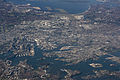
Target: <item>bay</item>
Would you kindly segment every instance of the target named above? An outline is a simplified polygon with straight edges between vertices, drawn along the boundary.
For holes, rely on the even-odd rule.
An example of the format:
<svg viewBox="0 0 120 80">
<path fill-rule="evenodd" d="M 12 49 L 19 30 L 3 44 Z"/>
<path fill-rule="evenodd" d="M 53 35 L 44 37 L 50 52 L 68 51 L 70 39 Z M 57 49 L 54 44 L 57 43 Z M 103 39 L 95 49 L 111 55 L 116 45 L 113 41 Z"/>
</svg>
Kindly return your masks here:
<svg viewBox="0 0 120 80">
<path fill-rule="evenodd" d="M 89 7 L 90 5 L 98 3 L 96 0 L 6 0 L 9 2 L 13 2 L 15 4 L 31 4 L 33 6 L 39 7 L 43 10 L 46 10 L 46 7 L 49 7 L 53 9 L 53 10 L 58 9 L 62 9 L 68 12 L 69 13 L 73 14 L 80 13 L 86 11 Z"/>
</svg>

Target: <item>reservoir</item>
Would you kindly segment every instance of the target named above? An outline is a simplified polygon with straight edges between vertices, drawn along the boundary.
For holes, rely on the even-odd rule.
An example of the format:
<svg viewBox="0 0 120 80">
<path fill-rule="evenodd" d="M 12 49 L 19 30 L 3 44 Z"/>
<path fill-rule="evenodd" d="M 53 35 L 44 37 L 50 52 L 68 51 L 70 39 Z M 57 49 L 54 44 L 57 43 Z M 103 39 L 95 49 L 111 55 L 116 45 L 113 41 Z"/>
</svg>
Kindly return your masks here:
<svg viewBox="0 0 120 80">
<path fill-rule="evenodd" d="M 93 71 L 94 70 L 107 70 L 114 71 L 119 70 L 119 67 L 120 65 L 114 62 L 112 62 L 108 60 L 104 59 L 109 56 L 103 56 L 101 57 L 97 60 L 90 60 L 92 59 L 85 61 L 81 62 L 77 64 L 67 66 L 65 65 L 69 63 L 66 62 L 53 60 L 57 57 L 44 57 L 42 54 L 45 52 L 52 52 L 50 51 L 42 51 L 40 48 L 36 47 L 35 48 L 35 56 L 18 57 L 10 57 L 12 58 L 7 57 L 8 56 L 10 55 L 0 55 L 1 60 L 2 59 L 6 58 L 6 57 L 8 58 L 7 59 L 12 61 L 12 65 L 16 65 L 20 62 L 18 61 L 22 61 L 27 60 L 27 63 L 35 69 L 39 68 L 37 67 L 43 67 L 41 66 L 46 65 L 50 67 L 47 70 L 47 72 L 55 75 L 56 74 L 60 73 L 62 75 L 59 75 L 61 79 L 64 78 L 65 74 L 66 76 L 66 73 L 61 71 L 61 69 L 65 69 L 76 70 L 80 71 L 82 73 L 79 75 L 73 76 L 74 79 L 79 80 L 81 76 L 83 76 L 87 74 L 94 74 Z M 104 66 L 100 68 L 96 68 L 96 69 L 88 65 L 91 63 L 99 63 L 103 65 Z M 110 67 L 109 64 L 111 64 L 114 63 L 116 65 L 118 66 Z M 113 53 L 113 54 L 117 54 L 115 53 L 117 52 Z M 57 51 L 57 50 L 58 49 L 54 50 Z M 10 53 L 12 53 L 11 51 Z M 103 80 L 102 78 L 101 80 Z"/>
</svg>

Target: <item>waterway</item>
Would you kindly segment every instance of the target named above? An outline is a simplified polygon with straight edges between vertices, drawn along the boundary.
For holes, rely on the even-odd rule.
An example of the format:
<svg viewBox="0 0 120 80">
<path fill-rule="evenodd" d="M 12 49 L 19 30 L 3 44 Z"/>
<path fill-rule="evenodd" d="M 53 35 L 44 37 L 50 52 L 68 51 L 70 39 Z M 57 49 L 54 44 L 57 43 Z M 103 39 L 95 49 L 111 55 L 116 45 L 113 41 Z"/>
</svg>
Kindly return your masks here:
<svg viewBox="0 0 120 80">
<path fill-rule="evenodd" d="M 79 80 L 81 76 L 87 75 L 90 74 L 94 74 L 93 71 L 94 70 L 104 70 L 115 71 L 119 71 L 120 69 L 119 67 L 120 65 L 116 63 L 109 60 L 104 59 L 107 57 L 110 57 L 106 55 L 107 56 L 103 56 L 101 57 L 97 60 L 89 60 L 82 62 L 80 62 L 80 63 L 67 66 L 65 65 L 69 63 L 60 61 L 53 60 L 57 57 L 44 57 L 43 54 L 45 52 L 52 52 L 50 51 L 42 51 L 39 47 L 35 47 L 35 56 L 19 57 L 15 57 L 7 58 L 12 61 L 13 64 L 11 65 L 16 65 L 20 62 L 18 61 L 22 61 L 27 60 L 27 63 L 33 67 L 34 69 L 38 69 L 36 68 L 41 67 L 45 65 L 50 67 L 47 69 L 48 73 L 55 74 L 53 75 L 57 74 L 59 75 L 61 79 L 64 78 L 65 74 L 66 76 L 66 73 L 61 71 L 61 69 L 66 69 L 77 70 L 81 72 L 81 74 L 74 76 L 73 77 L 74 79 Z M 103 65 L 103 67 L 99 68 L 94 68 L 88 65 L 92 63 L 99 63 Z M 3 59 L 7 56 L 5 55 L 0 55 L 0 58 Z M 109 66 L 110 64 L 114 64 L 117 65 L 113 67 Z M 59 49 L 55 49 L 56 52 Z M 10 53 L 12 53 L 11 51 Z"/>
</svg>

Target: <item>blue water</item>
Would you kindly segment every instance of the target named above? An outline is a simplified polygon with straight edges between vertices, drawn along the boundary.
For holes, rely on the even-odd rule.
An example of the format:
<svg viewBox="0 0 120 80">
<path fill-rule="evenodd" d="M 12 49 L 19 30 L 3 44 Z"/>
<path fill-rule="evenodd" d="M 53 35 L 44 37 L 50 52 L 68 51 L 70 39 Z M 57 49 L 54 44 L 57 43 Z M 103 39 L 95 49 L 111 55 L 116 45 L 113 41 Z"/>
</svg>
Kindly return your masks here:
<svg viewBox="0 0 120 80">
<path fill-rule="evenodd" d="M 99 63 L 103 64 L 103 66 L 105 67 L 99 68 L 104 70 L 105 69 L 113 71 L 119 70 L 118 66 L 120 66 L 120 65 L 119 65 L 115 67 L 114 68 L 109 66 L 110 62 L 111 63 L 113 62 L 104 59 L 104 57 L 102 57 L 98 60 L 94 61 L 93 60 L 89 60 L 85 62 L 77 63 L 79 64 L 69 66 L 65 66 L 66 62 L 59 61 L 55 61 L 54 58 L 55 57 L 47 58 L 43 60 L 41 59 L 45 56 L 42 55 L 44 52 L 38 48 L 36 46 L 35 50 L 35 54 L 36 52 L 35 56 L 31 57 L 26 57 L 14 58 L 10 58 L 11 61 L 13 61 L 13 65 L 15 65 L 19 63 L 19 61 L 23 61 L 23 60 L 27 59 L 28 64 L 35 68 L 35 69 L 40 66 L 45 65 L 49 65 L 49 69 L 48 71 L 53 74 L 55 74 L 59 72 L 61 73 L 60 69 L 67 68 L 67 69 L 78 70 L 83 73 L 81 74 L 83 75 L 89 73 L 93 74 L 92 73 L 92 71 L 95 69 L 91 67 L 88 65 L 91 63 Z M 85 1 L 84 0 L 80 1 L 79 0 L 71 2 L 63 0 L 41 0 L 39 1 L 35 0 L 37 1 L 23 0 L 6 0 L 10 2 L 14 2 L 16 4 L 26 4 L 30 3 L 32 6 L 36 6 L 40 7 L 44 10 L 47 6 L 51 7 L 52 9 L 59 8 L 63 9 L 70 13 L 80 13 L 86 11 L 89 7 L 91 5 L 97 3 L 95 0 L 91 0 Z M 120 52 L 119 54 L 116 53 L 113 55 L 120 56 Z M 1 54 L 0 59 L 3 59 L 3 57 Z M 79 79 L 79 76 L 78 77 Z"/>
<path fill-rule="evenodd" d="M 57 8 L 63 9 L 69 13 L 80 13 L 86 11 L 89 7 L 90 5 L 98 3 L 98 2 L 95 1 L 97 0 L 8 0 L 6 1 L 12 2 L 16 4 L 31 4 L 33 6 L 37 6 L 44 10 L 47 9 L 44 7 L 51 7 L 53 10 Z"/>
<path fill-rule="evenodd" d="M 8 57 L 6 58 L 12 61 L 12 65 L 16 65 L 20 62 L 18 61 L 22 61 L 27 60 L 27 63 L 33 67 L 35 68 L 33 69 L 37 69 L 38 67 L 42 67 L 43 65 L 47 65 L 50 67 L 46 70 L 50 73 L 53 74 L 63 74 L 59 76 L 61 77 L 59 78 L 63 78 L 64 77 L 66 73 L 61 71 L 60 70 L 60 69 L 64 69 L 65 67 L 65 69 L 78 70 L 82 73 L 80 74 L 72 77 L 75 78 L 77 80 L 79 80 L 81 76 L 83 76 L 89 74 L 95 74 L 91 71 L 96 70 L 105 70 L 116 71 L 120 70 L 119 66 L 118 68 L 119 65 L 120 67 L 120 64 L 115 63 L 116 62 L 112 62 L 110 61 L 105 59 L 105 57 L 109 57 L 107 55 L 105 56 L 100 57 L 100 59 L 96 60 L 88 60 L 84 62 L 80 62 L 80 63 L 68 66 L 66 66 L 67 62 L 58 61 L 54 60 L 56 58 L 54 57 L 48 58 L 43 56 L 42 54 L 45 52 L 52 52 L 50 51 L 42 51 L 40 48 L 36 47 L 35 48 L 35 56 L 31 57 L 27 56 L 29 57 L 16 57 L 18 58 L 14 57 L 8 58 Z M 103 64 L 103 67 L 99 68 L 95 68 L 97 69 L 91 67 L 91 66 L 88 65 L 91 63 L 98 63 Z M 117 66 L 111 67 L 108 65 L 111 64 L 114 63 L 116 66 L 117 64 Z M 0 58 L 3 59 L 5 58 L 5 55 L 3 56 L 4 55 L 0 55 Z M 113 54 L 117 54 L 117 52 L 116 52 Z M 56 48 L 55 51 L 57 50 Z M 11 51 L 10 53 L 12 53 Z M 43 59 L 44 58 L 46 59 Z"/>
</svg>

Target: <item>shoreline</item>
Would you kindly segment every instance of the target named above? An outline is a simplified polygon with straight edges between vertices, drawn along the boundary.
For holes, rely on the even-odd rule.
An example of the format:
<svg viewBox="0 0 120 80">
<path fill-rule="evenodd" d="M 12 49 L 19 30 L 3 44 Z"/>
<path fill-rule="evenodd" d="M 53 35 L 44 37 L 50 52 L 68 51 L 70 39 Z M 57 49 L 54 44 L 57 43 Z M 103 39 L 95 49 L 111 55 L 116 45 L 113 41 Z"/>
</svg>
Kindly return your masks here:
<svg viewBox="0 0 120 80">
<path fill-rule="evenodd" d="M 75 15 L 78 15 L 78 14 L 83 14 L 88 11 L 91 5 L 91 3 L 87 4 L 88 8 L 86 9 L 86 7 L 83 7 L 83 5 L 80 5 L 80 7 L 83 7 L 82 12 L 81 9 L 79 9 L 79 7 L 78 7 L 78 10 L 76 10 L 74 11 L 74 9 L 71 10 L 70 11 L 68 6 L 68 11 L 67 8 L 65 9 L 65 8 L 60 8 L 60 6 L 58 7 L 55 6 L 55 8 L 54 9 L 52 8 L 53 6 L 49 6 L 48 4 L 47 6 L 52 8 L 54 12 L 55 11 L 55 13 L 60 13 L 61 14 L 62 13 L 62 14 L 75 14 Z M 46 4 L 45 5 L 43 4 L 42 6 L 38 5 L 35 6 L 35 5 L 31 4 L 31 2 L 30 3 L 28 3 L 29 1 L 25 1 L 24 3 L 20 3 L 19 1 L 16 2 L 16 1 L 12 0 L 12 1 L 8 1 L 8 0 L 6 0 L 6 2 L 12 3 L 16 5 L 27 5 L 27 4 L 30 4 L 31 5 L 31 7 L 40 7 L 42 11 L 47 11 L 45 10 Z M 56 9 L 61 9 L 61 10 L 65 10 L 67 13 L 57 12 Z M 64 5 L 61 5 L 64 6 Z M 94 2 L 93 2 L 94 3 Z M 69 5 L 68 5 L 69 6 Z M 72 5 L 71 5 L 72 6 Z M 49 10 L 48 11 L 49 11 Z"/>
</svg>

